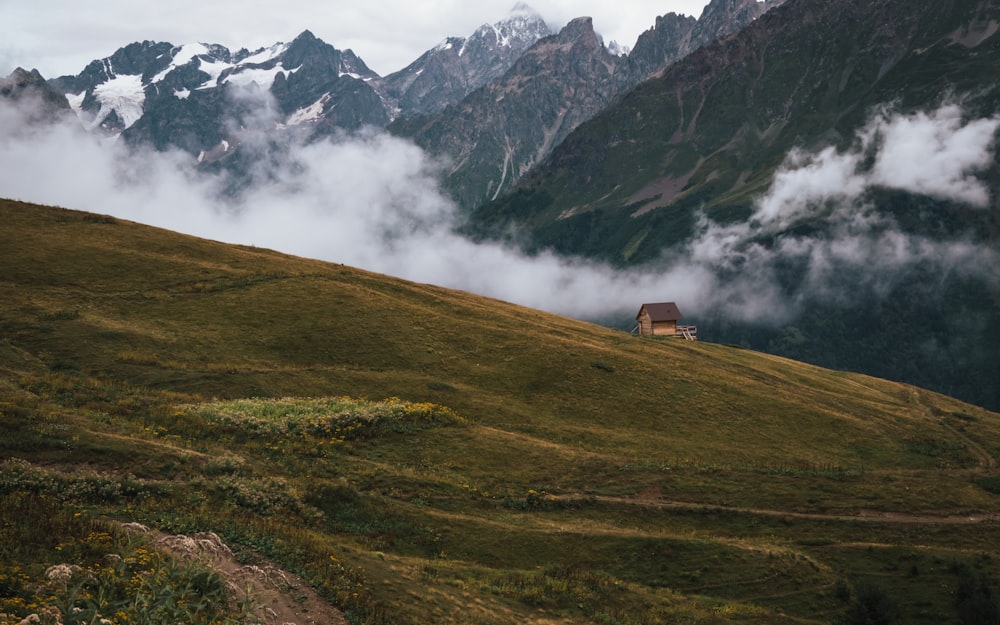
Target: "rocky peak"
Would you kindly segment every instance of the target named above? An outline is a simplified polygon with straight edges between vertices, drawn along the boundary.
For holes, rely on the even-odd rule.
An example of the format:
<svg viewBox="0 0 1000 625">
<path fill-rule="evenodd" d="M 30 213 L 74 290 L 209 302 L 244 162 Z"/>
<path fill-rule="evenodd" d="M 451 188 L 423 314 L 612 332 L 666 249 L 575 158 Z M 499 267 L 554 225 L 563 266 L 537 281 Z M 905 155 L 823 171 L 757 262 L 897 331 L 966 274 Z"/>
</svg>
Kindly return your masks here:
<svg viewBox="0 0 1000 625">
<path fill-rule="evenodd" d="M 331 70 L 337 74 L 353 74 L 364 79 L 375 79 L 379 76 L 367 67 L 365 63 L 350 50 L 342 51 L 316 37 L 309 30 L 305 30 L 291 42 L 281 56 L 284 67 L 290 70 L 306 65 L 313 69 L 324 69 Z"/>
<path fill-rule="evenodd" d="M 527 3 L 521 2 L 517 2 L 511 10 L 511 16 L 524 14 L 534 16 L 540 15 L 531 7 Z"/>
<path fill-rule="evenodd" d="M 30 107 L 26 107 L 30 122 L 52 121 L 71 114 L 71 109 L 65 96 L 47 83 L 37 69 L 28 70 L 18 67 L 8 76 L 0 79 L 0 99 L 17 103 L 22 102 L 30 103 Z"/>
<path fill-rule="evenodd" d="M 785 0 L 769 0 L 762 2 L 755 0 L 712 0 L 706 5 L 699 19 L 687 16 L 671 13 L 658 17 L 653 28 L 641 34 L 629 56 L 631 75 L 630 79 L 636 83 L 646 79 L 698 49 L 744 28 L 770 9 L 781 4 Z"/>
<path fill-rule="evenodd" d="M 36 68 L 29 71 L 19 66 L 8 76 L 0 79 L 0 97 L 16 100 L 26 97 L 38 97 L 58 108 L 69 109 L 68 101 L 62 94 L 50 86 Z"/>
<path fill-rule="evenodd" d="M 17 67 L 10 75 L 4 78 L 0 78 L 0 94 L 7 96 L 12 96 L 16 90 L 22 90 L 33 85 L 44 84 L 44 79 L 36 68 L 29 71 L 21 67 Z"/>
<path fill-rule="evenodd" d="M 314 43 L 320 40 L 308 29 L 301 32 L 293 41 L 292 44 L 301 44 L 306 45 Z"/>
<path fill-rule="evenodd" d="M 575 42 L 579 41 L 592 46 L 602 46 L 599 38 L 593 26 L 593 21 L 591 17 L 578 17 L 569 22 L 557 35 L 555 39 L 558 42 Z"/>
<path fill-rule="evenodd" d="M 393 101 L 400 116 L 407 117 L 419 114 L 434 114 L 500 77 L 537 41 L 552 34 L 548 26 L 537 12 L 526 4 L 517 3 L 506 18 L 493 24 L 484 24 L 468 37 L 449 37 L 405 68 L 386 77 L 384 83 L 388 98 Z"/>
<path fill-rule="evenodd" d="M 78 76 L 62 76 L 49 81 L 62 93 L 79 93 L 94 85 L 103 83 L 121 76 L 142 76 L 145 81 L 171 64 L 173 45 L 166 42 L 144 41 L 132 43 L 118 50 L 110 56 L 90 62 Z"/>
<path fill-rule="evenodd" d="M 630 55 L 630 62 L 636 78 L 640 80 L 651 75 L 663 67 L 676 61 L 690 50 L 691 37 L 697 22 L 695 18 L 674 13 L 669 13 L 663 16 L 657 17 L 653 28 L 641 33 Z"/>
<path fill-rule="evenodd" d="M 712 0 L 705 7 L 694 28 L 691 45 L 693 50 L 707 45 L 724 36 L 739 31 L 770 9 L 781 4 L 784 0 L 770 0 L 766 2 L 755 0 Z"/>
<path fill-rule="evenodd" d="M 518 3 L 512 9 L 507 18 L 492 25 L 484 25 L 478 32 L 488 29 L 497 34 L 499 44 L 520 47 L 518 43 L 527 41 L 529 46 L 540 38 L 552 33 L 539 13 L 525 3 Z"/>
<path fill-rule="evenodd" d="M 413 138 L 417 144 L 435 154 L 446 154 L 458 165 L 450 172 L 449 189 L 461 206 L 472 207 L 507 190 L 579 124 L 603 109 L 617 92 L 615 72 L 623 60 L 607 51 L 594 29 L 591 17 L 581 17 L 572 21 L 556 34 L 540 39 L 517 60 L 504 75 L 470 94 L 457 104 L 428 119 L 401 120 L 391 126 L 392 132 Z"/>
</svg>

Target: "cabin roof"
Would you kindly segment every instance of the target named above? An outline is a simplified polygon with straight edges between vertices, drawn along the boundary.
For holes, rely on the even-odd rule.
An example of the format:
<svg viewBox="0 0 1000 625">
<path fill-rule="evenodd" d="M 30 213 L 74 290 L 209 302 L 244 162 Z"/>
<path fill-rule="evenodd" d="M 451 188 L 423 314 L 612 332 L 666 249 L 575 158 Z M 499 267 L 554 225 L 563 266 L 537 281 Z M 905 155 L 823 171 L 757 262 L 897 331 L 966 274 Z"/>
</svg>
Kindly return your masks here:
<svg viewBox="0 0 1000 625">
<path fill-rule="evenodd" d="M 652 322 L 669 321 L 675 321 L 680 320 L 682 316 L 676 304 L 672 302 L 665 302 L 663 303 L 647 303 L 642 305 L 637 316 L 637 320 L 641 315 L 644 308 L 648 314 Z"/>
</svg>

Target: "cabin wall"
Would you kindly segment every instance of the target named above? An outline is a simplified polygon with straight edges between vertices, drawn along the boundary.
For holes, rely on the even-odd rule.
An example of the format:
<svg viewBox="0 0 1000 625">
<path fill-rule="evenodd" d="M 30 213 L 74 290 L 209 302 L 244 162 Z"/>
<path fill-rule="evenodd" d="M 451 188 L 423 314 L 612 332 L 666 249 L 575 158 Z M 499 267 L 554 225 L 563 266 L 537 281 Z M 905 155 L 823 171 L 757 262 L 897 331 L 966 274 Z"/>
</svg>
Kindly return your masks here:
<svg viewBox="0 0 1000 625">
<path fill-rule="evenodd" d="M 637 318 L 639 329 L 639 335 L 653 335 L 654 331 L 653 325 L 649 315 L 644 309 Z"/>
<path fill-rule="evenodd" d="M 677 335 L 677 321 L 663 321 L 652 324 L 651 333 L 655 336 L 673 336 Z"/>
<path fill-rule="evenodd" d="M 643 309 L 637 318 L 639 335 L 650 336 L 677 336 L 677 321 L 667 321 L 653 322 L 648 312 Z"/>
</svg>

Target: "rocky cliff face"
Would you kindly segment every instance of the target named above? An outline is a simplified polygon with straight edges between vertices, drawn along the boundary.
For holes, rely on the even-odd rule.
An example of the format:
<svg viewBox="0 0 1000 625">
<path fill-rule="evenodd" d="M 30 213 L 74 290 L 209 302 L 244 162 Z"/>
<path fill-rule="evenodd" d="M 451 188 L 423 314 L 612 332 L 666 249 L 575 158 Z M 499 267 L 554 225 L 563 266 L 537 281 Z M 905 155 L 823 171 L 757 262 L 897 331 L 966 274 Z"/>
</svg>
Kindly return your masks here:
<svg viewBox="0 0 1000 625">
<path fill-rule="evenodd" d="M 449 104 L 458 102 L 473 91 L 502 76 L 529 47 L 541 38 L 551 35 L 551 31 L 541 16 L 525 4 L 518 3 L 506 19 L 491 25 L 484 25 L 468 38 L 450 37 L 403 69 L 385 77 L 384 88 L 387 95 L 395 104 L 397 113 L 404 117 L 420 114 L 432 114 L 441 111 Z"/>
<path fill-rule="evenodd" d="M 279 105 L 282 123 L 290 125 L 314 123 L 320 132 L 329 132 L 337 128 L 353 130 L 366 125 L 384 126 L 389 121 L 389 113 L 379 94 L 377 86 L 380 77 L 367 67 L 363 61 L 350 50 L 340 51 L 306 31 L 293 41 L 278 59 L 289 71 L 277 74 L 269 90 Z"/>
<path fill-rule="evenodd" d="M 612 54 L 599 39 L 589 18 L 581 18 L 567 25 L 558 35 L 537 41 L 504 75 L 439 113 L 409 120 L 399 120 L 390 126 L 391 132 L 409 137 L 428 151 L 446 157 L 454 163 L 447 182 L 454 199 L 469 209 L 501 196 L 580 124 L 607 107 L 614 98 L 711 41 L 744 27 L 781 1 L 763 3 L 752 0 L 712 0 L 699 20 L 670 13 L 656 20 L 656 26 L 642 35 L 628 57 Z"/>
<path fill-rule="evenodd" d="M 714 0 L 706 5 L 692 33 L 690 53 L 719 39 L 741 30 L 767 12 L 774 8 L 783 4 L 786 0 Z"/>
<path fill-rule="evenodd" d="M 698 49 L 744 28 L 769 10 L 782 4 L 785 0 L 769 0 L 762 2 L 755 0 L 713 0 L 703 8 L 703 14 L 697 19 L 672 13 L 657 18 L 654 27 L 641 34 L 629 56 L 632 83 L 637 84 Z"/>
<path fill-rule="evenodd" d="M 619 89 L 617 75 L 622 59 L 609 53 L 595 33 L 591 18 L 577 18 L 557 34 L 538 41 L 504 75 L 433 117 L 399 121 L 390 127 L 393 132 L 412 137 L 423 147 L 436 154 L 447 155 L 455 165 L 450 172 L 451 190 L 460 204 L 473 205 L 484 199 L 495 198 L 513 184 L 581 122 L 606 107 Z"/>
<path fill-rule="evenodd" d="M 692 35 L 697 23 L 696 18 L 670 13 L 657 18 L 654 27 L 640 35 L 629 56 L 630 68 L 633 75 L 639 77 L 648 77 L 681 58 L 691 51 L 692 43 Z"/>
</svg>

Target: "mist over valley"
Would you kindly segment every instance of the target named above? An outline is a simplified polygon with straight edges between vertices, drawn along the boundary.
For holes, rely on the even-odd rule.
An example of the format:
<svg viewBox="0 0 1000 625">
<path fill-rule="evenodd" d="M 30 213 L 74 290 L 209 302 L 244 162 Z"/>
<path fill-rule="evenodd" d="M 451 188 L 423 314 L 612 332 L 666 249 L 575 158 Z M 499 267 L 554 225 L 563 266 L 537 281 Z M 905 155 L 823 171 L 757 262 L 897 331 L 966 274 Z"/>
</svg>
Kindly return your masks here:
<svg viewBox="0 0 1000 625">
<path fill-rule="evenodd" d="M 244 47 L 150 40 L 144 33 L 70 75 L 50 76 L 22 67 L 0 81 L 0 554 L 0 623 L 347 623 L 351 625 L 550 625 L 994 623 L 1000 619 L 1000 239 L 1000 4 L 995 0 L 711 0 L 699 15 L 655 14 L 633 44 L 607 41 L 597 29 L 610 14 L 553 22 L 524 3 L 467 34 L 451 33 L 396 72 L 381 76 L 355 51 L 302 30 L 291 41 Z M 372 6 L 305 2 L 322 24 L 365 17 Z M 273 13 L 242 6 L 222 38 Z M 619 24 L 640 4 L 625 3 Z M 419 1 L 398 10 L 418 16 Z"/>
</svg>

